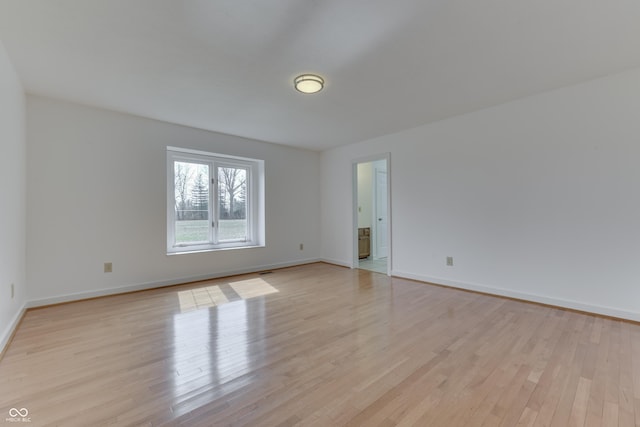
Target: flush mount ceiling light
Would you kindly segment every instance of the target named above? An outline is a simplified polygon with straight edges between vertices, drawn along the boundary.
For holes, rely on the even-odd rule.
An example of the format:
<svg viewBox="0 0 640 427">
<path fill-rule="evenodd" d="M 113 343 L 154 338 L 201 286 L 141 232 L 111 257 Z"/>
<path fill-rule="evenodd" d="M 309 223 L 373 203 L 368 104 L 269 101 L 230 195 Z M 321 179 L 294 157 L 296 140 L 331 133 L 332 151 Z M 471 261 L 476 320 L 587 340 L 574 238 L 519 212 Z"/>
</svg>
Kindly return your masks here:
<svg viewBox="0 0 640 427">
<path fill-rule="evenodd" d="M 324 84 L 324 80 L 322 77 L 312 74 L 305 74 L 297 76 L 294 80 L 294 85 L 297 90 L 302 93 L 311 94 L 316 93 L 323 89 Z"/>
</svg>

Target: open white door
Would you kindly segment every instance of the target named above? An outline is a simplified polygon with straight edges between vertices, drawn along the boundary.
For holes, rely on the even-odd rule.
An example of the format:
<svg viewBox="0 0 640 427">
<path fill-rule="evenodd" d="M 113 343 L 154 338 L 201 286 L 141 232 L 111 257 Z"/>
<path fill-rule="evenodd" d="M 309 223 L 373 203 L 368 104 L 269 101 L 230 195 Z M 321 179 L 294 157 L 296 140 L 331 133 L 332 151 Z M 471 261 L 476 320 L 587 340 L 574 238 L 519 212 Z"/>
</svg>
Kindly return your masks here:
<svg viewBox="0 0 640 427">
<path fill-rule="evenodd" d="M 376 167 L 375 172 L 375 229 L 375 258 L 386 258 L 388 251 L 387 224 L 388 220 L 387 215 L 387 172 Z"/>
</svg>

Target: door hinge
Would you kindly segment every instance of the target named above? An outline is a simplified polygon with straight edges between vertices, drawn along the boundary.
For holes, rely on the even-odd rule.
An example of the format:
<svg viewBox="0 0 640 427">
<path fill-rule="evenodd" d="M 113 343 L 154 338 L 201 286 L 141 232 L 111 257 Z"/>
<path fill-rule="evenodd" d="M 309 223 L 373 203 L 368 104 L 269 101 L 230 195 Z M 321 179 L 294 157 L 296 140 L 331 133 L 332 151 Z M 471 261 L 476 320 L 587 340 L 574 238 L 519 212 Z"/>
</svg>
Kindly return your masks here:
<svg viewBox="0 0 640 427">
<path fill-rule="evenodd" d="M 215 227 L 215 221 L 212 221 L 212 227 Z"/>
</svg>

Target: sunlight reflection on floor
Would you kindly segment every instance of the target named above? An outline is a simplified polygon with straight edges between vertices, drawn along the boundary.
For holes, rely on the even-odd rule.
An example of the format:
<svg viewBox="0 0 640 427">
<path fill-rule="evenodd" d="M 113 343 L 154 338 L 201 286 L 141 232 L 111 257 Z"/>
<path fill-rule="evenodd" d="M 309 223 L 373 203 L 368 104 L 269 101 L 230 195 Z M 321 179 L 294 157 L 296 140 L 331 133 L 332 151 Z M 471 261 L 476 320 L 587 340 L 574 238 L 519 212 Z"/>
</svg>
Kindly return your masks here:
<svg viewBox="0 0 640 427">
<path fill-rule="evenodd" d="M 252 278 L 250 279 L 193 289 L 178 292 L 178 296 L 181 312 L 191 311 L 220 305 L 241 299 L 244 300 L 279 292 L 279 291 L 261 278 Z"/>
</svg>

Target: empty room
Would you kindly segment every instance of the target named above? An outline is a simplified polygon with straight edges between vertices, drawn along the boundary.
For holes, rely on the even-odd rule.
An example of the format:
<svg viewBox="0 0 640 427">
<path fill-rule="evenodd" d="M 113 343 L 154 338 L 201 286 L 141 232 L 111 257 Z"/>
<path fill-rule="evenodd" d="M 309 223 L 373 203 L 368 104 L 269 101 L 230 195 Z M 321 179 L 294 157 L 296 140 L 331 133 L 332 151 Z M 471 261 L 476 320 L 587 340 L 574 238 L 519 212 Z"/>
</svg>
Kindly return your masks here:
<svg viewBox="0 0 640 427">
<path fill-rule="evenodd" d="M 626 0 L 454 1 L 310 0 L 238 1 L 204 0 L 0 0 L 0 426 L 640 426 L 640 2 Z"/>
</svg>

